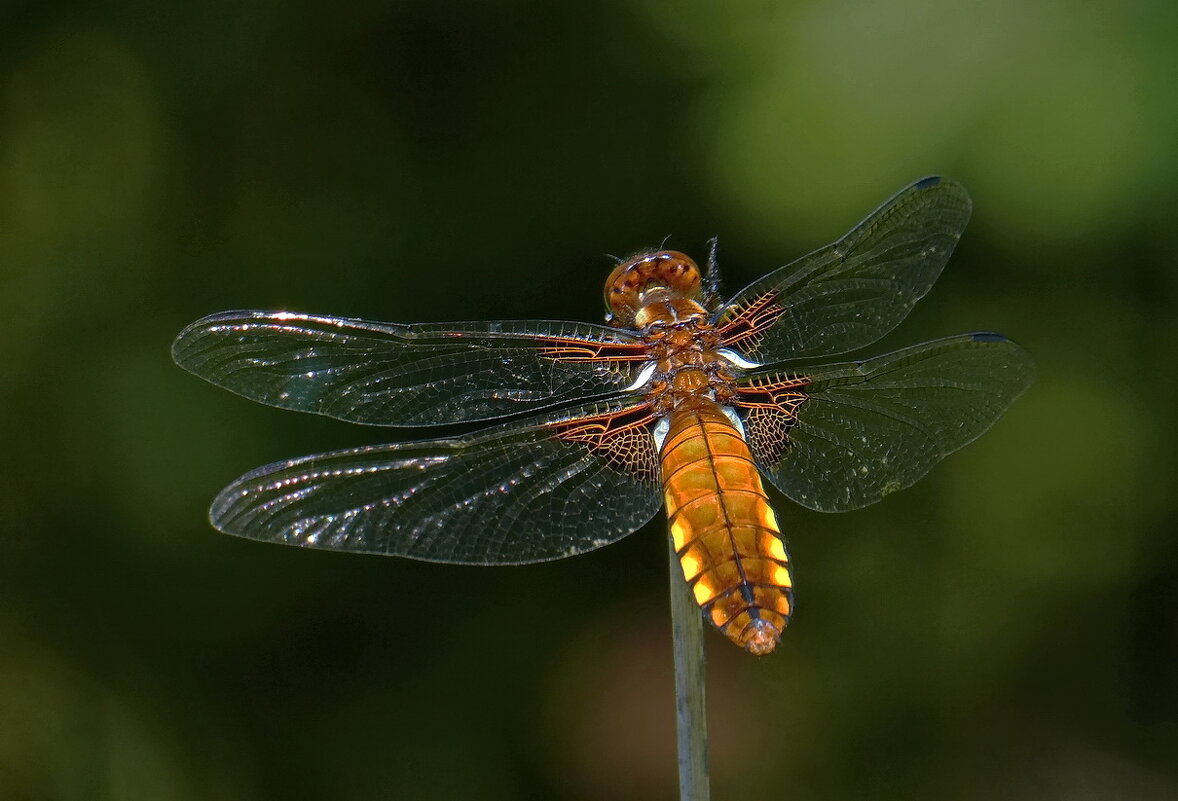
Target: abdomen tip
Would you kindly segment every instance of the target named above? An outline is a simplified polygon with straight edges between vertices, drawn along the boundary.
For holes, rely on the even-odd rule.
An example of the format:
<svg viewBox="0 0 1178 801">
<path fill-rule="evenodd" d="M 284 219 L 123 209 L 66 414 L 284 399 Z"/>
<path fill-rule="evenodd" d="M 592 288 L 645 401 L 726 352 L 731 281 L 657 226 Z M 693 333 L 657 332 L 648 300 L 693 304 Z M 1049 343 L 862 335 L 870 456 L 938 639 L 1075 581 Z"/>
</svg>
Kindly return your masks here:
<svg viewBox="0 0 1178 801">
<path fill-rule="evenodd" d="M 765 655 L 770 653 L 775 649 L 780 637 L 780 632 L 772 623 L 764 619 L 753 619 L 743 633 L 744 648 L 754 655 Z"/>
</svg>

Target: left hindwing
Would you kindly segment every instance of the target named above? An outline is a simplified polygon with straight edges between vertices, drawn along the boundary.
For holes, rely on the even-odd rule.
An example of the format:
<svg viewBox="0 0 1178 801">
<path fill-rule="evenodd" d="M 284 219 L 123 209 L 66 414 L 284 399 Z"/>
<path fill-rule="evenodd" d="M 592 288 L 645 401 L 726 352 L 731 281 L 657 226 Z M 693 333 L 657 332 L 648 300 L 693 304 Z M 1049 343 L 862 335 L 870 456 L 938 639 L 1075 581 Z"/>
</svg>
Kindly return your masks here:
<svg viewBox="0 0 1178 801">
<path fill-rule="evenodd" d="M 209 514 L 214 526 L 227 533 L 259 540 L 333 550 L 394 555 L 430 561 L 470 564 L 519 564 L 567 557 L 608 544 L 634 531 L 654 516 L 661 504 L 657 451 L 651 432 L 654 415 L 646 401 L 639 396 L 509 423 L 462 437 L 409 442 L 331 452 L 273 463 L 241 476 L 217 495 Z"/>
<path fill-rule="evenodd" d="M 747 376 L 739 382 L 736 406 L 744 421 L 750 448 L 762 472 L 789 498 L 808 508 L 828 512 L 846 511 L 870 504 L 917 481 L 941 459 L 981 435 L 1032 381 L 1033 365 L 1027 353 L 1016 344 L 996 334 L 966 334 L 925 343 L 868 360 L 800 369 L 796 372 Z"/>
</svg>

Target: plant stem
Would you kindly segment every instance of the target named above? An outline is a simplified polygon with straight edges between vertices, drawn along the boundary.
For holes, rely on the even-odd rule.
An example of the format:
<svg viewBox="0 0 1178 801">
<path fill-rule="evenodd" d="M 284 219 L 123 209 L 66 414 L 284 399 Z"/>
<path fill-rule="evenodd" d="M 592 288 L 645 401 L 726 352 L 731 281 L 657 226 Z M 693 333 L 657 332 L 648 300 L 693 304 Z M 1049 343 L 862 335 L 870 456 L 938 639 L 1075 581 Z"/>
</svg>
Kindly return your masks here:
<svg viewBox="0 0 1178 801">
<path fill-rule="evenodd" d="M 670 589 L 675 681 L 679 781 L 681 801 L 707 801 L 710 797 L 705 692 L 706 667 L 705 663 L 702 614 L 685 579 L 673 543 L 668 536 L 670 555 Z"/>
</svg>

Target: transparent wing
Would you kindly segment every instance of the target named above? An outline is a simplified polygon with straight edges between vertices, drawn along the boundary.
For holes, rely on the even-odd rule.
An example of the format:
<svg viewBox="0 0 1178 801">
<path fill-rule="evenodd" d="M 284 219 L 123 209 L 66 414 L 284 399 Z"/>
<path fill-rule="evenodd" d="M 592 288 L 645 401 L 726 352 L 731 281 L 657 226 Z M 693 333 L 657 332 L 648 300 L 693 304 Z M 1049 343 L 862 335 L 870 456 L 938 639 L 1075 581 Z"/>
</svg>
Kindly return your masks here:
<svg viewBox="0 0 1178 801">
<path fill-rule="evenodd" d="M 945 456 L 980 436 L 1032 382 L 1034 369 L 1028 354 L 1014 343 L 996 334 L 967 334 L 921 344 L 869 360 L 806 369 L 801 373 L 751 376 L 741 382 L 738 410 L 744 417 L 750 448 L 763 472 L 784 494 L 802 505 L 819 511 L 834 512 L 859 508 L 913 484 Z"/>
<path fill-rule="evenodd" d="M 632 399 L 511 423 L 463 437 L 367 447 L 321 454 L 266 465 L 239 478 L 222 491 L 211 506 L 210 520 L 221 531 L 253 539 L 334 550 L 394 555 L 430 561 L 470 564 L 513 564 L 559 559 L 602 546 L 633 532 L 656 514 L 661 504 L 657 451 L 650 431 L 654 415 L 644 400 Z"/>
<path fill-rule="evenodd" d="M 972 204 L 964 188 L 952 181 L 932 177 L 916 182 L 891 198 L 838 241 L 773 272 L 746 287 L 718 312 L 716 321 L 725 345 L 748 359 L 762 363 L 839 354 L 871 344 L 896 326 L 935 282 L 954 249 L 969 219 Z"/>
<path fill-rule="evenodd" d="M 188 326 L 176 339 L 171 352 L 177 364 L 210 382 L 251 399 L 277 407 L 326 415 L 347 421 L 377 425 L 422 426 L 493 419 L 575 400 L 581 401 L 631 386 L 644 360 L 642 344 L 624 332 L 601 326 L 552 321 L 406 325 L 282 312 L 232 311 L 211 315 Z"/>
</svg>

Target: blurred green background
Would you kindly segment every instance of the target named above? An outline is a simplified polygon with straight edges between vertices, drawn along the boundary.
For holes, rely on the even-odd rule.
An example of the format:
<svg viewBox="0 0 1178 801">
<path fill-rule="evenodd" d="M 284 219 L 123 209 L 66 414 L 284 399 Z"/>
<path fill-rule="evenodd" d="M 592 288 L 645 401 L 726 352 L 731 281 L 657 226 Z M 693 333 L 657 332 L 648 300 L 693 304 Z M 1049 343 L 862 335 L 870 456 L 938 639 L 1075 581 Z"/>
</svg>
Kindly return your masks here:
<svg viewBox="0 0 1178 801">
<path fill-rule="evenodd" d="M 825 517 L 776 500 L 796 564 L 799 611 L 777 654 L 758 661 L 710 633 L 710 699 L 715 797 L 843 799 L 1168 799 L 1178 797 L 1178 514 L 1175 502 L 1178 327 L 1178 13 L 1170 2 L 851 0 L 712 4 L 692 0 L 379 2 L 358 0 L 183 4 L 7 0 L 0 7 L 0 506 L 0 799 L 672 799 L 676 793 L 663 520 L 593 555 L 529 568 L 461 568 L 267 546 L 215 534 L 205 517 L 208 500 L 234 476 L 268 460 L 398 438 L 399 434 L 251 405 L 172 366 L 167 347 L 184 324 L 218 309 L 277 308 L 403 321 L 534 317 L 598 321 L 607 257 L 662 243 L 700 255 L 716 234 L 729 291 L 839 235 L 896 189 L 930 172 L 955 176 L 973 192 L 976 213 L 954 260 L 917 312 L 873 351 L 963 331 L 997 329 L 1025 345 L 1038 361 L 1038 381 L 993 430 L 907 491 L 857 513 Z"/>
</svg>

